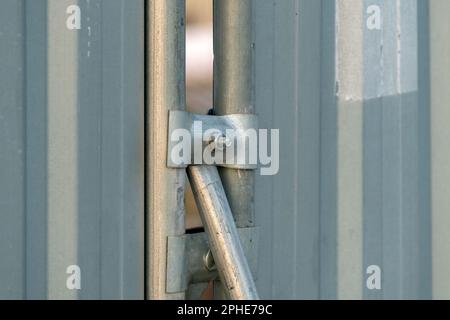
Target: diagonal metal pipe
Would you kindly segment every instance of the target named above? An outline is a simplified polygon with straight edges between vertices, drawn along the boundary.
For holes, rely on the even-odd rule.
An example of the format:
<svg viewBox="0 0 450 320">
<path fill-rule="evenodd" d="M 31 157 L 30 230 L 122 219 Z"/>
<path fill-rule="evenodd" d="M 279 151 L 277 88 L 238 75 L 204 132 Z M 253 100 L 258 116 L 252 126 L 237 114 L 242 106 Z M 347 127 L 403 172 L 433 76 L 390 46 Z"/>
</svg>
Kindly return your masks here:
<svg viewBox="0 0 450 320">
<path fill-rule="evenodd" d="M 235 300 L 257 300 L 259 299 L 254 280 L 244 253 L 233 217 L 217 168 L 214 166 L 190 166 L 187 170 L 188 175 L 204 227 L 208 235 L 210 246 L 224 289 L 229 298 Z"/>
</svg>

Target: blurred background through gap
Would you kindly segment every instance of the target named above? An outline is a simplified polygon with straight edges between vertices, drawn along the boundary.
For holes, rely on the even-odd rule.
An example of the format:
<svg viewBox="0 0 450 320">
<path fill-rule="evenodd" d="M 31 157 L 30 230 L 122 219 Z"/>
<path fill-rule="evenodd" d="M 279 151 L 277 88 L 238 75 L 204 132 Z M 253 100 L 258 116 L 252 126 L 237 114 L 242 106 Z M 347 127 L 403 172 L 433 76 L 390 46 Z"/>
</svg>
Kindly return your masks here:
<svg viewBox="0 0 450 320">
<path fill-rule="evenodd" d="M 212 20 L 213 12 L 213 0 L 186 0 L 186 13 L 187 17 L 186 32 L 186 95 L 187 111 L 200 114 L 206 114 L 213 104 L 213 24 Z M 187 186 L 185 199 L 186 211 L 186 229 L 193 231 L 202 227 L 202 224 L 198 213 L 190 186 Z"/>
</svg>

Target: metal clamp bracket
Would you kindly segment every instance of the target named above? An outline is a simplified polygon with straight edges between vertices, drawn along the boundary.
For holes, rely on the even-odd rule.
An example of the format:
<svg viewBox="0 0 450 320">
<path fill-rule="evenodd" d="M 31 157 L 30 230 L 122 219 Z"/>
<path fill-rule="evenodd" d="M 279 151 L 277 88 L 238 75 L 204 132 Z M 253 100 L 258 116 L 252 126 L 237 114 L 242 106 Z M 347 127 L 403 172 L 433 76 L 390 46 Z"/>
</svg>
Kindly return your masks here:
<svg viewBox="0 0 450 320">
<path fill-rule="evenodd" d="M 170 111 L 169 116 L 168 146 L 167 157 L 167 166 L 170 168 L 185 168 L 191 165 L 213 165 L 237 169 L 257 169 L 257 162 L 252 163 L 249 151 L 250 140 L 257 138 L 256 130 L 258 127 L 258 120 L 256 115 L 244 114 L 239 114 L 220 116 L 199 115 L 182 111 Z M 207 153 L 216 154 L 214 159 L 222 159 L 221 162 L 208 163 L 204 156 Z M 184 154 L 180 159 L 180 153 Z M 221 153 L 219 157 L 216 153 Z M 185 142 L 189 139 L 188 143 Z"/>
<path fill-rule="evenodd" d="M 208 239 L 207 244 L 204 240 L 190 236 L 168 238 L 166 290 L 169 294 L 185 291 L 192 282 L 215 280 L 219 275 L 227 296 L 231 299 L 255 300 L 259 298 L 248 258 L 257 252 L 255 237 L 251 234 L 246 238 L 243 229 L 237 229 L 216 165 L 229 168 L 251 170 L 257 168 L 257 149 L 258 137 L 256 116 L 244 114 L 220 116 L 198 115 L 181 111 L 171 111 L 169 115 L 168 134 L 167 164 L 168 168 L 186 168 L 189 179 Z"/>
<path fill-rule="evenodd" d="M 198 233 L 194 234 L 188 234 L 181 236 L 168 237 L 167 277 L 167 293 L 173 293 L 186 291 L 189 284 L 205 283 L 219 278 L 218 272 L 209 259 L 211 256 L 210 247 L 206 233 Z M 242 228 L 238 229 L 239 237 L 251 270 L 254 277 L 256 280 L 258 253 L 258 244 L 259 228 L 255 227 L 251 228 Z"/>
</svg>

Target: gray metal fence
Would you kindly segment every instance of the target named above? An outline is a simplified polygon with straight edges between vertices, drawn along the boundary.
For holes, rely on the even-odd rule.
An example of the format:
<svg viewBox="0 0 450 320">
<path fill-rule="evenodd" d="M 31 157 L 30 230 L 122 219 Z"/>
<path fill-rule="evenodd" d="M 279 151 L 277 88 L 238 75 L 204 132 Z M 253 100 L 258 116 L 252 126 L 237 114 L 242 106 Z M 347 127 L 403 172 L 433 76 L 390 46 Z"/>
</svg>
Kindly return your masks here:
<svg viewBox="0 0 450 320">
<path fill-rule="evenodd" d="M 144 62 L 144 24 L 143 1 L 97 1 L 35 0 L 29 1 L 1 0 L 0 8 L 0 204 L 0 298 L 81 298 L 144 298 L 144 195 L 143 191 L 144 171 L 144 74 L 142 66 Z M 74 291 L 66 289 L 67 267 L 78 264 L 82 271 L 82 290 Z M 70 30 L 66 27 L 67 7 L 76 3 L 81 9 L 81 30 Z"/>
<path fill-rule="evenodd" d="M 259 228 L 257 284 L 261 298 L 353 299 L 450 298 L 450 144 L 450 89 L 449 0 L 255 0 L 251 1 L 251 68 L 244 72 L 261 128 L 280 128 L 280 172 L 275 176 L 256 176 L 254 194 L 243 205 L 255 210 L 255 225 Z M 166 236 L 183 235 L 183 194 L 184 178 L 182 170 L 167 169 L 164 163 L 167 111 L 184 107 L 183 0 L 0 0 L 0 299 L 42 298 L 84 299 L 103 298 L 185 297 L 185 292 L 166 294 Z M 82 275 L 81 290 L 67 290 L 68 266 L 79 265 Z M 371 289 L 366 283 L 373 266 L 381 268 L 381 289 Z M 68 28 L 67 19 L 77 11 L 66 11 L 70 5 L 80 6 L 81 28 Z M 226 24 L 216 25 L 216 59 L 228 54 L 217 36 Z M 224 100 L 227 86 L 216 79 L 216 104 Z M 222 14 L 216 4 L 216 19 Z"/>
<path fill-rule="evenodd" d="M 261 177 L 257 183 L 256 208 L 258 223 L 263 229 L 260 251 L 260 284 L 267 297 L 334 298 L 431 298 L 432 259 L 430 177 L 430 125 L 429 86 L 429 21 L 437 21 L 433 16 L 436 6 L 446 6 L 446 2 L 431 1 L 431 19 L 428 14 L 429 3 L 425 1 L 266 1 L 255 7 L 256 59 L 256 103 L 260 117 L 267 127 L 281 128 L 280 174 L 272 178 Z M 382 271 L 382 290 L 367 290 L 367 267 L 378 265 Z M 368 29 L 367 22 L 372 14 L 367 12 L 371 5 L 378 5 L 382 21 L 380 29 Z M 439 248 L 443 243 L 433 243 Z"/>
</svg>

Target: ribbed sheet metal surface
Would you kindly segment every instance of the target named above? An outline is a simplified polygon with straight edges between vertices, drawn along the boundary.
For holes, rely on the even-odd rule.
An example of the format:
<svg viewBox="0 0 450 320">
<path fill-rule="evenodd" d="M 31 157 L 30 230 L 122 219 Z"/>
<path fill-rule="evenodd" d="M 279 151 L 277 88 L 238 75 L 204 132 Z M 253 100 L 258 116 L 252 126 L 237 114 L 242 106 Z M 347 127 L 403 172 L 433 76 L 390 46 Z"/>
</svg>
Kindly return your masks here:
<svg viewBox="0 0 450 320">
<path fill-rule="evenodd" d="M 0 14 L 0 248 L 0 298 L 7 299 L 33 298 L 42 299 L 143 298 L 144 294 L 144 195 L 143 190 L 144 168 L 144 70 L 144 2 L 139 0 L 47 0 L 2 0 Z M 67 290 L 67 268 L 70 264 L 81 267 L 81 291 Z M 66 27 L 67 9 L 71 5 L 78 5 L 81 10 L 81 30 L 70 30 Z"/>
<path fill-rule="evenodd" d="M 448 42 L 450 2 L 446 0 L 254 0 L 253 8 L 255 104 L 262 128 L 280 128 L 280 173 L 273 177 L 257 177 L 255 199 L 256 225 L 260 227 L 258 286 L 262 298 L 348 299 L 401 298 L 450 298 L 450 197 L 449 98 L 450 50 Z M 80 298 L 144 298 L 144 0 L 1 0 L 0 17 L 0 298 Z M 73 264 L 81 266 L 82 291 L 71 291 L 66 288 L 66 268 Z M 77 32 L 66 28 L 66 8 L 73 3 L 82 9 L 82 28 Z M 369 290 L 366 285 L 367 269 L 371 264 L 381 267 L 382 290 Z M 374 4 L 381 8 L 382 24 L 380 31 L 367 28 L 368 8 Z"/>
<path fill-rule="evenodd" d="M 448 45 L 443 36 L 450 28 L 444 13 L 450 10 L 449 1 L 388 0 L 384 1 L 332 0 L 316 1 L 308 0 L 276 1 L 255 1 L 255 100 L 262 127 L 280 129 L 280 173 L 275 177 L 257 177 L 255 205 L 257 214 L 257 225 L 261 227 L 260 261 L 258 281 L 262 296 L 266 298 L 348 299 L 401 298 L 435 298 L 450 297 L 448 269 L 449 254 L 448 227 L 448 169 L 448 89 Z M 382 290 L 369 290 L 366 285 L 368 266 L 381 267 Z M 380 29 L 367 28 L 367 21 L 373 14 L 373 4 L 379 7 L 382 21 Z"/>
</svg>

